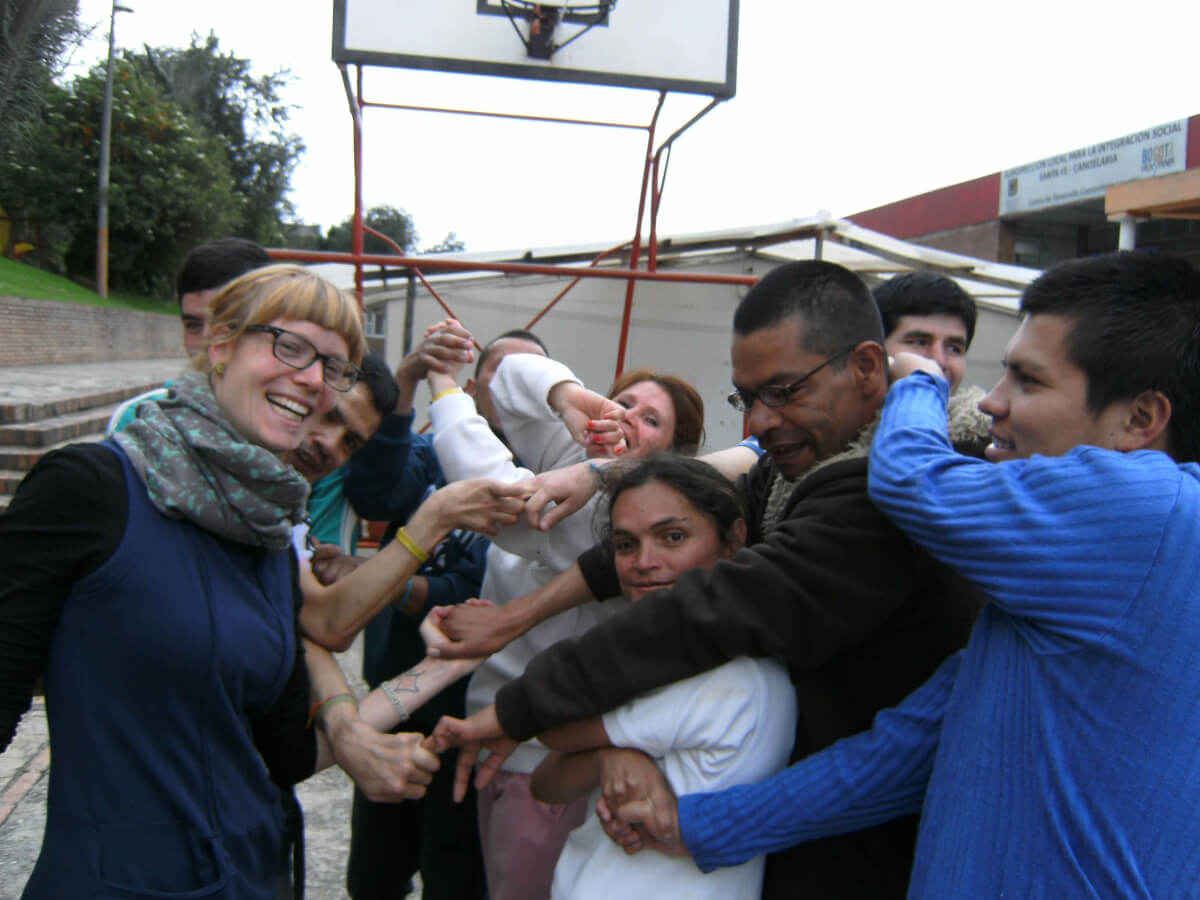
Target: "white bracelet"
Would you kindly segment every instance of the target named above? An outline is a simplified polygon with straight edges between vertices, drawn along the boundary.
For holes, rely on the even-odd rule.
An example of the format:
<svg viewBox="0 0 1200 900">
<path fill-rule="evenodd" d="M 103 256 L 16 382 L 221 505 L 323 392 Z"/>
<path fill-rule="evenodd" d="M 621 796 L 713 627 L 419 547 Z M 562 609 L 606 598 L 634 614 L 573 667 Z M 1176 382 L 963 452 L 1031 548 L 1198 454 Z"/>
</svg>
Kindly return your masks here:
<svg viewBox="0 0 1200 900">
<path fill-rule="evenodd" d="M 410 718 L 410 714 L 399 695 L 391 686 L 389 682 L 385 681 L 379 686 L 399 716 L 399 723 L 405 722 Z"/>
</svg>

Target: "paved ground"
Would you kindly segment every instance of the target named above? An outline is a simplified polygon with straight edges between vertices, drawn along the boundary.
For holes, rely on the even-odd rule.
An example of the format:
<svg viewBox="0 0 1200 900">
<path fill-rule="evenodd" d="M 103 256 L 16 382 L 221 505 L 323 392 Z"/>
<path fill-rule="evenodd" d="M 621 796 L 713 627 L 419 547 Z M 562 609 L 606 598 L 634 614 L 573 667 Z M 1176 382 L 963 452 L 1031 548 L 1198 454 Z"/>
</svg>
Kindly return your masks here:
<svg viewBox="0 0 1200 900">
<path fill-rule="evenodd" d="M 121 361 L 113 362 L 42 365 L 32 366 L 0 366 L 0 404 L 47 402 L 75 395 L 97 393 L 130 385 L 158 383 L 179 375 L 188 364 L 183 356 L 177 358 Z"/>
</svg>

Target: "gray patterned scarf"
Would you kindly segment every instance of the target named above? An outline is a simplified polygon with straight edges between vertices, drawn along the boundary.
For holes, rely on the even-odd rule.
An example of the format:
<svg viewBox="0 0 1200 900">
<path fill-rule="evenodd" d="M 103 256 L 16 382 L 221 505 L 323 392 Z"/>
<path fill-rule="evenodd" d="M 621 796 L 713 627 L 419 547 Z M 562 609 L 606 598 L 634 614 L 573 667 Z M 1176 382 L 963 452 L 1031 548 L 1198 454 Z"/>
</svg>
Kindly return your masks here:
<svg viewBox="0 0 1200 900">
<path fill-rule="evenodd" d="M 168 398 L 139 404 L 135 421 L 114 437 L 140 476 L 155 507 L 169 518 L 185 519 L 207 531 L 241 544 L 275 550 L 285 549 L 291 541 L 291 525 L 304 519 L 309 484 L 268 449 L 246 442 L 222 413 L 206 374 L 191 371 L 173 382 Z"/>
</svg>

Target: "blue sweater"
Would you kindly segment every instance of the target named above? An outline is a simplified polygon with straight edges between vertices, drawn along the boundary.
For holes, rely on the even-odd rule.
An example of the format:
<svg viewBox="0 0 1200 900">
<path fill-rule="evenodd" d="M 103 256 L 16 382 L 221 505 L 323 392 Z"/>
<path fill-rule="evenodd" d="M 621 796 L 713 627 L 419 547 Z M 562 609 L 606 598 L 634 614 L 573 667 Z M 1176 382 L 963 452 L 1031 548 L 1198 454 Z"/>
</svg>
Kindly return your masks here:
<svg viewBox="0 0 1200 900">
<path fill-rule="evenodd" d="M 1062 458 L 1035 458 L 992 465 L 956 455 L 945 438 L 946 383 L 918 374 L 892 387 L 872 450 L 871 491 L 873 500 L 920 544 L 979 583 L 992 597 L 964 650 L 898 708 L 879 714 L 872 731 L 847 739 L 762 784 L 680 799 L 683 838 L 702 868 L 724 865 L 801 841 L 854 829 L 921 808 L 922 819 L 910 891 L 911 897 L 1188 897 L 1200 886 L 1200 610 L 1195 603 L 1195 549 L 1200 543 L 1200 470 L 1155 452 L 1119 453 L 1080 446 Z"/>
</svg>

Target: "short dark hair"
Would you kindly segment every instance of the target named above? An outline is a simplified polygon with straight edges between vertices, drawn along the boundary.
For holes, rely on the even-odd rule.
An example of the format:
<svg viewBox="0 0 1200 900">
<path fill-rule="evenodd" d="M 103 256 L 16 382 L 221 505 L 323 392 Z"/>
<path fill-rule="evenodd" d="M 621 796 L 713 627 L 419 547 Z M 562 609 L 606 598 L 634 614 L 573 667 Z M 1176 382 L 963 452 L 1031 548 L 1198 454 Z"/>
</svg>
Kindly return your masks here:
<svg viewBox="0 0 1200 900">
<path fill-rule="evenodd" d="M 1068 319 L 1071 327 L 1065 340 L 1067 356 L 1087 377 L 1087 407 L 1094 416 L 1115 402 L 1130 399 L 1147 390 L 1160 391 L 1172 405 L 1167 431 L 1169 451 L 1177 462 L 1200 461 L 1200 272 L 1186 261 L 1164 254 L 1144 251 L 1125 251 L 1061 263 L 1050 269 L 1025 289 L 1020 310 L 1029 315 L 1056 315 Z"/>
<path fill-rule="evenodd" d="M 545 354 L 550 356 L 546 346 L 540 338 L 530 331 L 523 329 L 512 329 L 494 337 L 480 351 L 475 370 L 475 378 L 477 379 L 484 363 L 491 354 L 495 344 L 502 340 L 509 339 L 517 339 L 531 342 L 540 347 Z"/>
<path fill-rule="evenodd" d="M 883 345 L 883 330 L 878 310 L 864 281 L 844 267 L 825 261 L 804 260 L 781 265 L 768 272 L 749 290 L 736 309 L 733 322 L 734 333 L 743 336 L 778 324 L 789 318 L 799 317 L 805 322 L 802 351 L 827 357 L 868 340 Z M 844 360 L 834 366 L 844 367 Z"/>
<path fill-rule="evenodd" d="M 393 414 L 400 394 L 391 371 L 384 358 L 374 352 L 367 352 L 359 365 L 361 372 L 360 381 L 365 384 L 371 394 L 373 403 L 377 411 L 384 417 Z"/>
<path fill-rule="evenodd" d="M 654 482 L 661 483 L 678 491 L 699 511 L 713 522 L 725 545 L 729 545 L 735 521 L 748 518 L 744 501 L 735 484 L 711 466 L 694 458 L 668 452 L 657 452 L 635 461 L 607 466 L 600 471 L 602 487 L 607 496 L 607 517 L 601 532 L 603 541 L 611 551 L 612 540 L 611 509 L 622 492 Z"/>
<path fill-rule="evenodd" d="M 885 337 L 893 334 L 903 316 L 947 315 L 959 318 L 965 326 L 968 349 L 972 341 L 977 321 L 977 310 L 974 300 L 957 282 L 943 275 L 930 272 L 916 271 L 894 276 L 876 287 L 873 294 L 881 316 Z"/>
<path fill-rule="evenodd" d="M 644 367 L 625 371 L 615 379 L 607 395 L 610 399 L 637 383 L 648 381 L 655 383 L 667 393 L 672 402 L 675 421 L 675 427 L 670 450 L 688 455 L 695 455 L 704 440 L 704 405 L 701 396 L 692 385 L 677 376 L 659 373 L 652 369 Z"/>
<path fill-rule="evenodd" d="M 184 295 L 219 288 L 238 277 L 252 270 L 272 264 L 272 259 L 264 248 L 253 241 L 241 238 L 228 237 L 207 242 L 195 247 L 189 252 L 177 277 L 177 301 L 181 302 Z"/>
</svg>

